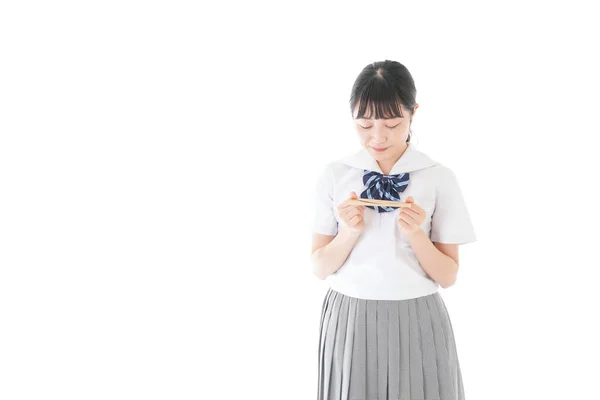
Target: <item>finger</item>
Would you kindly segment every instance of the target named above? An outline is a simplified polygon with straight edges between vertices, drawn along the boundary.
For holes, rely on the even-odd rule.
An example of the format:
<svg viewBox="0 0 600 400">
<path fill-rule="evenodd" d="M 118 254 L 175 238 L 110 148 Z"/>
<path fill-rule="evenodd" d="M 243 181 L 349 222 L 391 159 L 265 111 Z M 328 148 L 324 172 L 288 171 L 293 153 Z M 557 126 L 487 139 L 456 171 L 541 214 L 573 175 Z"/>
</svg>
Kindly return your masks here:
<svg viewBox="0 0 600 400">
<path fill-rule="evenodd" d="M 351 212 L 347 212 L 342 215 L 342 219 L 346 221 L 350 221 L 356 214 L 352 214 Z"/>
<path fill-rule="evenodd" d="M 406 208 L 411 209 L 419 209 L 421 208 L 419 204 L 415 202 L 411 197 L 411 201 L 406 201 L 406 202 L 411 204 L 411 206 Z"/>
<path fill-rule="evenodd" d="M 413 197 L 412 196 L 408 196 L 405 200 L 406 203 L 410 203 L 411 205 L 410 207 L 406 207 L 406 209 L 419 210 L 423 210 L 415 201 Z"/>
<path fill-rule="evenodd" d="M 359 224 L 361 219 L 360 216 L 357 215 L 350 219 L 350 223 L 353 224 Z"/>
<path fill-rule="evenodd" d="M 338 205 L 338 210 L 342 210 L 352 206 L 349 202 L 350 200 L 348 199 Z"/>
<path fill-rule="evenodd" d="M 356 213 L 362 217 L 360 218 L 364 217 L 365 207 L 366 206 L 356 206 L 355 209 Z"/>
<path fill-rule="evenodd" d="M 407 223 L 413 225 L 420 225 L 417 220 L 415 220 L 412 216 L 403 214 L 401 216 L 400 214 L 399 220 L 405 221 Z"/>
<path fill-rule="evenodd" d="M 418 210 L 417 210 L 410 208 L 402 208 L 401 213 L 405 213 L 407 215 L 411 215 L 415 217 L 422 215 L 422 213 Z"/>
<path fill-rule="evenodd" d="M 341 213 L 340 214 L 341 219 L 345 221 L 345 222 L 349 222 L 351 219 L 355 214 L 352 213 L 352 210 L 347 210 Z"/>
<path fill-rule="evenodd" d="M 406 222 L 402 220 L 398 220 L 398 224 L 402 227 L 407 229 L 411 227 L 406 223 Z"/>
<path fill-rule="evenodd" d="M 357 215 L 361 215 L 362 214 L 360 210 L 356 209 L 351 209 L 353 210 L 349 210 L 346 214 L 347 218 L 349 219 Z"/>
<path fill-rule="evenodd" d="M 410 220 L 408 222 L 412 223 L 413 224 L 418 226 L 421 225 L 420 218 L 419 216 L 415 216 L 409 215 Z"/>
<path fill-rule="evenodd" d="M 338 209 L 341 209 L 349 207 L 361 207 L 361 206 L 350 204 L 350 201 L 353 199 L 348 199 L 338 205 Z"/>
<path fill-rule="evenodd" d="M 425 210 L 422 207 L 415 203 L 413 203 L 410 209 L 410 210 L 417 211 L 419 213 L 425 214 Z"/>
</svg>

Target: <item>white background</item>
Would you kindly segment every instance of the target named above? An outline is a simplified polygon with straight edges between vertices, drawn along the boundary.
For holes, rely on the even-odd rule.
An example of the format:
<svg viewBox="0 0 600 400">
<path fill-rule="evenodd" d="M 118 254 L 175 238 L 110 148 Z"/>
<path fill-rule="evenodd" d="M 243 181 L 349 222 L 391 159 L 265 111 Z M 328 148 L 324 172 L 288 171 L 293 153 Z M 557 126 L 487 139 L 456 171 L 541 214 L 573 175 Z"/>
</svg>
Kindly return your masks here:
<svg viewBox="0 0 600 400">
<path fill-rule="evenodd" d="M 461 265 L 457 284 L 441 292 L 451 315 L 468 400 L 596 398 L 598 394 L 598 320 L 596 288 L 599 275 L 598 240 L 598 98 L 597 19 L 586 2 L 354 2 L 232 2 L 208 6 L 195 2 L 53 2 L 5 1 L 0 8 L 0 399 L 316 399 L 318 326 L 326 284 L 311 274 L 310 247 L 313 190 L 318 172 L 327 163 L 358 148 L 348 104 L 352 82 L 367 63 L 389 59 L 405 64 L 416 80 L 418 109 L 412 127 L 417 148 L 455 170 L 473 219 L 478 241 L 460 248 Z"/>
</svg>

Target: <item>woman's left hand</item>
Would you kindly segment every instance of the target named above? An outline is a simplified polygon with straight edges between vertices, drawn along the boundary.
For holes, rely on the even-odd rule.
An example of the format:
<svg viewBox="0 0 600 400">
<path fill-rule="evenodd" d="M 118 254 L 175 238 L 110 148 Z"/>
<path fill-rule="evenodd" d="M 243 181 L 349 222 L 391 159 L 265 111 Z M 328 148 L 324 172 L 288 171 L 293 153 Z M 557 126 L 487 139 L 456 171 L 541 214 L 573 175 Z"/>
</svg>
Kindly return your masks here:
<svg viewBox="0 0 600 400">
<path fill-rule="evenodd" d="M 415 203 L 413 198 L 410 196 L 404 201 L 408 203 L 412 203 L 410 208 L 408 207 L 401 207 L 399 211 L 399 216 L 397 222 L 401 232 L 407 238 L 422 230 L 422 225 L 425 221 L 426 213 L 424 209 Z"/>
</svg>

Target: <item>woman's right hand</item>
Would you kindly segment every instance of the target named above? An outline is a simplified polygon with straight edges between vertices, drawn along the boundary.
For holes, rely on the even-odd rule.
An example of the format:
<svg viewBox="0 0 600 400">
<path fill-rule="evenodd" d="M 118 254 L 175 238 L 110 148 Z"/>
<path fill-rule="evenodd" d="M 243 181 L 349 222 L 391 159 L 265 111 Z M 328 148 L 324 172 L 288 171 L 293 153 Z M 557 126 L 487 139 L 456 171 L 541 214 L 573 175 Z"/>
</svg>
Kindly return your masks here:
<svg viewBox="0 0 600 400">
<path fill-rule="evenodd" d="M 359 198 L 355 192 L 351 192 L 350 198 L 342 203 L 337 207 L 340 218 L 348 228 L 354 232 L 362 232 L 364 229 L 364 212 L 365 206 L 352 205 L 348 203 L 350 200 Z"/>
</svg>

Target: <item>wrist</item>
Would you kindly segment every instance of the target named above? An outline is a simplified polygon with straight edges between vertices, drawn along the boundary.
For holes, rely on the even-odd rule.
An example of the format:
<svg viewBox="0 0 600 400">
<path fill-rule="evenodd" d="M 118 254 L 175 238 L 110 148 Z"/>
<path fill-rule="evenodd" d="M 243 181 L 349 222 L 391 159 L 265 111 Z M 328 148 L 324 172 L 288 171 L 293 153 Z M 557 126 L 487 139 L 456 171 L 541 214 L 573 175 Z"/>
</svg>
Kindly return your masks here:
<svg viewBox="0 0 600 400">
<path fill-rule="evenodd" d="M 407 239 L 410 241 L 417 240 L 421 237 L 427 237 L 427 235 L 424 230 L 420 227 L 418 229 L 412 232 L 407 235 Z"/>
<path fill-rule="evenodd" d="M 353 238 L 360 236 L 362 234 L 362 230 L 359 230 L 351 228 L 347 226 L 343 226 L 341 229 L 341 231 L 343 231 L 346 236 Z"/>
</svg>

